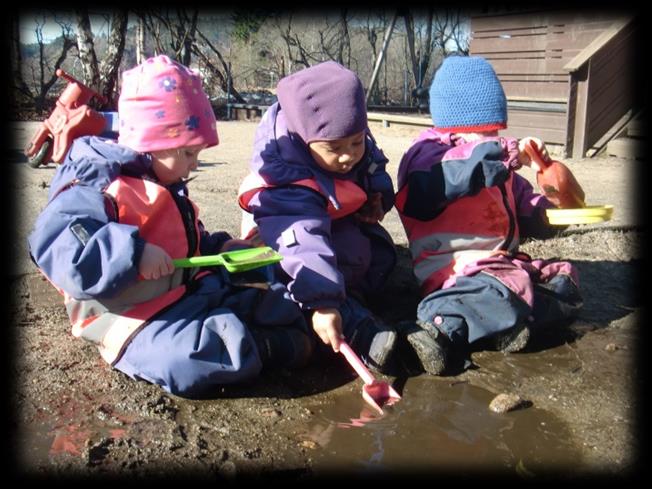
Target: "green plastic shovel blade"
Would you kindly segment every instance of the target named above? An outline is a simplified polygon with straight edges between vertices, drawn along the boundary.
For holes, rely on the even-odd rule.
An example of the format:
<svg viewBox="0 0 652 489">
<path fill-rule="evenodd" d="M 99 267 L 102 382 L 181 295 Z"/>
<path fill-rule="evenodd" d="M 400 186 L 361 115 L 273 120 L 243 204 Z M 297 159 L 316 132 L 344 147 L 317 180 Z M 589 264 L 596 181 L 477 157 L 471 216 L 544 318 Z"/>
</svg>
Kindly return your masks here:
<svg viewBox="0 0 652 489">
<path fill-rule="evenodd" d="M 186 258 L 174 259 L 173 263 L 176 268 L 190 267 L 211 266 L 224 266 L 231 273 L 237 273 L 246 271 L 282 261 L 282 256 L 270 247 L 258 247 L 256 248 L 244 249 L 225 252 L 215 255 L 198 256 Z"/>
</svg>

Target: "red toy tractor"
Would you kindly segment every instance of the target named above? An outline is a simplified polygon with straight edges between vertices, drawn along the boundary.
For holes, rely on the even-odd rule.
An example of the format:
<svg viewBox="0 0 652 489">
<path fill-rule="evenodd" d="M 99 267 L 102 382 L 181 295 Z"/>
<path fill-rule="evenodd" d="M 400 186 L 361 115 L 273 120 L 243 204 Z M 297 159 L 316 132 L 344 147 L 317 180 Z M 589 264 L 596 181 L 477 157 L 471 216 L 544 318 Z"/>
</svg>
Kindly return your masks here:
<svg viewBox="0 0 652 489">
<path fill-rule="evenodd" d="M 29 165 L 34 168 L 50 162 L 61 163 L 75 138 L 84 135 L 98 135 L 103 131 L 105 124 L 105 118 L 98 112 L 87 105 L 94 96 L 102 103 L 106 103 L 106 98 L 84 85 L 61 69 L 57 69 L 56 75 L 67 80 L 68 84 L 56 102 L 56 106 L 52 113 L 41 125 L 27 146 L 25 150 Z"/>
</svg>

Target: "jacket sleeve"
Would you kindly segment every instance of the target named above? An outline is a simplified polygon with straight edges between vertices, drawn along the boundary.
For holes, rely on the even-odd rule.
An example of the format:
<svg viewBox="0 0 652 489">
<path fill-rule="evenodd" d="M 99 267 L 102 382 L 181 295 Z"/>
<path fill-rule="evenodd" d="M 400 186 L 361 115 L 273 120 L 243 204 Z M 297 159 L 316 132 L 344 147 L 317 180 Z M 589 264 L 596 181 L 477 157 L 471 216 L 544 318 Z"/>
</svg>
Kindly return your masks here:
<svg viewBox="0 0 652 489">
<path fill-rule="evenodd" d="M 284 272 L 289 276 L 288 289 L 294 301 L 298 303 L 302 309 L 312 309 L 328 307 L 338 307 L 346 296 L 343 276 L 337 267 L 336 255 L 332 247 L 330 229 L 331 220 L 326 211 L 325 197 L 316 192 L 302 187 L 288 186 L 262 190 L 249 202 L 262 239 L 267 244 L 273 247 L 283 255 L 280 265 Z"/>
<path fill-rule="evenodd" d="M 199 247 L 201 255 L 211 255 L 220 253 L 220 251 L 225 242 L 232 239 L 231 235 L 224 231 L 215 232 L 211 233 L 205 230 L 203 223 L 199 220 L 200 239 L 200 243 Z"/>
<path fill-rule="evenodd" d="M 468 154 L 451 159 L 442 159 L 441 146 L 431 141 L 423 141 L 413 146 L 404 156 L 400 164 L 412 168 L 407 177 L 408 192 L 402 212 L 407 216 L 425 221 L 433 219 L 443 211 L 450 202 L 463 197 L 477 194 L 482 188 L 500 185 L 506 181 L 509 175 L 509 169 L 505 162 L 505 150 L 499 141 L 490 140 L 477 143 Z"/>
<path fill-rule="evenodd" d="M 137 227 L 110 221 L 106 211 L 104 195 L 96 189 L 78 183 L 56 195 L 37 218 L 33 231 L 28 238 L 30 254 L 36 264 L 55 285 L 77 299 L 110 297 L 137 278 L 137 267 L 145 243 L 139 236 Z"/>
<path fill-rule="evenodd" d="M 526 238 L 547 239 L 556 236 L 562 231 L 568 226 L 553 226 L 549 224 L 545 212 L 546 209 L 556 207 L 543 195 L 535 192 L 533 187 L 526 178 L 518 174 L 514 174 L 512 184 L 512 188 L 515 200 L 519 231 L 521 238 Z"/>
<path fill-rule="evenodd" d="M 368 173 L 369 174 L 368 181 L 369 186 L 368 190 L 370 194 L 380 193 L 382 197 L 383 210 L 386 214 L 394 206 L 395 196 L 393 182 L 390 176 L 386 171 L 386 167 L 388 160 L 379 148 L 374 145 L 371 150 L 371 157 L 372 161 L 369 166 Z"/>
</svg>

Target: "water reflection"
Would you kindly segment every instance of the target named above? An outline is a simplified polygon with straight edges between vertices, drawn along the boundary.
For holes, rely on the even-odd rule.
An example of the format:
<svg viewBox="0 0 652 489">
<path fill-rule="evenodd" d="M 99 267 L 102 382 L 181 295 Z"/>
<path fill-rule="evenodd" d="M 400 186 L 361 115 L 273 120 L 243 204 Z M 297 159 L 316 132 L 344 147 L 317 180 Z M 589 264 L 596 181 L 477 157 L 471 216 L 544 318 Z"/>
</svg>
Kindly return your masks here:
<svg viewBox="0 0 652 489">
<path fill-rule="evenodd" d="M 580 451 L 572 444 L 568 427 L 550 413 L 533 407 L 504 414 L 495 414 L 488 409 L 493 393 L 466 383 L 450 384 L 434 378 L 419 377 L 411 379 L 405 387 L 402 401 L 386 410 L 386 415 L 378 415 L 357 396 L 345 391 L 335 403 L 315 408 L 316 415 L 305 436 L 323 448 L 315 451 L 313 461 L 315 470 L 350 470 L 356 472 L 415 469 L 425 470 L 450 469 L 454 467 L 473 467 L 481 469 L 515 471 L 521 473 L 532 473 L 567 468 L 580 462 Z"/>
</svg>

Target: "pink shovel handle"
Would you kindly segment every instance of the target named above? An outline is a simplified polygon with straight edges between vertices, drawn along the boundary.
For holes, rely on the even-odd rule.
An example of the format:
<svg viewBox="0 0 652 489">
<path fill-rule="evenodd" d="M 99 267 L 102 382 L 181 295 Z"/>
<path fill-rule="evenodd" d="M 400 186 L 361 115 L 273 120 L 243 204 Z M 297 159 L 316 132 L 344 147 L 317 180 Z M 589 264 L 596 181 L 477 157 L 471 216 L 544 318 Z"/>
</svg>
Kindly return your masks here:
<svg viewBox="0 0 652 489">
<path fill-rule="evenodd" d="M 365 366 L 360 359 L 346 342 L 342 341 L 340 344 L 340 351 L 345 357 L 349 363 L 363 380 L 365 384 L 372 384 L 375 380 L 373 376 Z"/>
</svg>

